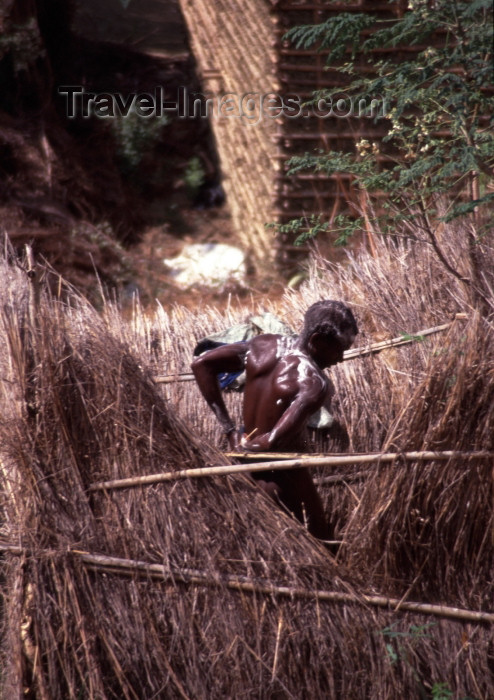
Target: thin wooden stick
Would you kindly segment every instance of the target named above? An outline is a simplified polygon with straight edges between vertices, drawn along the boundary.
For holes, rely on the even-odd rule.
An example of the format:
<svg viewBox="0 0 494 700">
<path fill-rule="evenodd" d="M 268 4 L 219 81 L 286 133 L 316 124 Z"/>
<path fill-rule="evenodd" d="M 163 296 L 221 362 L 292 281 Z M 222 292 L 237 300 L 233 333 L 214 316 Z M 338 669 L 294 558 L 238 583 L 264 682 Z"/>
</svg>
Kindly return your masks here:
<svg viewBox="0 0 494 700">
<path fill-rule="evenodd" d="M 156 376 L 153 379 L 153 381 L 158 384 L 161 383 L 163 384 L 179 382 L 186 382 L 194 380 L 194 375 L 191 373 L 177 373 L 179 374 Z"/>
<path fill-rule="evenodd" d="M 370 354 L 377 353 L 385 349 L 406 345 L 419 340 L 426 336 L 446 330 L 452 326 L 455 320 L 465 319 L 468 317 L 463 313 L 457 313 L 453 321 L 441 325 L 420 330 L 412 334 L 399 337 L 371 344 L 366 347 L 357 348 L 345 351 L 343 355 L 343 360 L 348 360 L 366 356 Z M 154 383 L 172 383 L 177 382 L 192 381 L 195 376 L 191 373 L 174 373 L 176 374 L 155 376 Z"/>
<path fill-rule="evenodd" d="M 348 454 L 319 457 L 313 457 L 309 455 L 295 459 L 258 462 L 247 464 L 192 468 L 173 472 L 164 472 L 148 475 L 119 479 L 96 483 L 89 486 L 89 491 L 110 490 L 143 486 L 182 479 L 247 473 L 271 470 L 288 470 L 304 467 L 313 468 L 323 466 L 338 466 L 351 464 L 389 463 L 396 460 L 409 461 L 434 461 L 456 459 L 481 459 L 494 458 L 494 452 L 463 452 L 445 451 L 441 452 L 423 451 L 421 452 L 393 453 L 374 453 L 355 455 Z"/>
<path fill-rule="evenodd" d="M 403 611 L 477 622 L 494 623 L 494 612 L 484 611 L 475 611 L 443 605 L 415 602 L 375 595 L 355 595 L 347 592 L 320 590 L 312 590 L 273 585 L 266 581 L 254 580 L 238 575 L 218 575 L 214 577 L 206 573 L 194 569 L 170 570 L 159 564 L 151 564 L 147 562 L 94 554 L 79 550 L 70 550 L 72 554 L 79 556 L 86 567 L 92 570 L 123 575 L 136 575 L 167 581 L 220 587 L 224 586 L 233 590 L 258 594 L 295 598 L 314 599 L 320 601 L 339 603 L 350 603 L 385 608 L 397 612 Z M 0 543 L 0 550 L 18 554 L 20 548 Z"/>
<path fill-rule="evenodd" d="M 244 576 L 224 575 L 214 578 L 207 574 L 196 570 L 169 571 L 162 565 L 130 560 L 125 560 L 86 553 L 81 553 L 82 560 L 87 566 L 104 567 L 109 566 L 133 572 L 141 572 L 145 575 L 151 571 L 166 580 L 179 581 L 186 583 L 197 583 L 216 586 L 226 585 L 230 589 L 249 592 L 283 596 L 288 597 L 315 598 L 322 601 L 367 604 L 379 607 L 390 608 L 396 611 L 401 610 L 474 621 L 494 623 L 494 613 L 486 611 L 474 611 L 441 605 L 407 601 L 382 596 L 370 595 L 358 596 L 344 592 L 299 589 L 286 586 L 276 586 L 266 582 L 253 581 Z"/>
<path fill-rule="evenodd" d="M 358 471 L 360 472 L 345 474 L 336 474 L 323 477 L 315 478 L 313 482 L 317 485 L 333 484 L 340 483 L 345 483 L 358 480 L 364 478 L 368 476 L 368 471 Z"/>
<path fill-rule="evenodd" d="M 287 460 L 297 458 L 304 458 L 308 456 L 313 457 L 324 457 L 329 455 L 321 453 L 312 453 L 308 455 L 304 453 L 249 453 L 226 452 L 224 456 L 246 462 L 254 462 L 259 459 L 268 458 L 279 460 Z M 314 478 L 315 484 L 324 484 L 354 481 L 364 478 L 368 476 L 368 471 L 360 471 L 346 474 L 334 474 L 327 476 Z"/>
<path fill-rule="evenodd" d="M 270 461 L 321 458 L 344 456 L 349 456 L 348 453 L 329 453 L 285 452 L 223 452 L 225 457 L 248 462 L 249 461 L 254 462 L 258 460 L 265 460 Z M 352 457 L 366 456 L 369 453 L 351 453 Z M 379 453 L 371 453 L 375 454 Z"/>
<path fill-rule="evenodd" d="M 39 322 L 38 321 L 40 298 L 41 289 L 40 285 L 41 279 L 41 271 L 36 262 L 31 245 L 26 244 L 25 249 L 26 266 L 25 269 L 27 276 L 30 281 L 30 303 L 31 307 L 30 311 L 31 315 L 31 321 L 34 328 L 38 329 Z"/>
<path fill-rule="evenodd" d="M 412 334 L 398 337 L 392 339 L 370 344 L 367 348 L 355 348 L 344 352 L 344 360 L 365 356 L 386 349 L 393 347 L 397 347 L 419 341 L 424 337 L 446 330 L 452 326 L 455 320 L 466 319 L 466 314 L 456 314 L 454 320 L 441 325 L 420 330 Z"/>
</svg>

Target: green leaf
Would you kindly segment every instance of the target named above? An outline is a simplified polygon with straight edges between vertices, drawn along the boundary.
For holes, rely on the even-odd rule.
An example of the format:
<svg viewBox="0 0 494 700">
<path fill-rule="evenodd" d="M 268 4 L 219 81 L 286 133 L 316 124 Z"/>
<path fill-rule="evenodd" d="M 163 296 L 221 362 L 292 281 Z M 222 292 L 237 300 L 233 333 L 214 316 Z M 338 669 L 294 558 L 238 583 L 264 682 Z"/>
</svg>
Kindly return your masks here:
<svg viewBox="0 0 494 700">
<path fill-rule="evenodd" d="M 431 691 L 431 696 L 433 700 L 448 700 L 453 697 L 454 693 L 450 690 L 447 684 L 443 682 L 439 682 L 441 683 L 436 683 L 432 686 Z"/>
<path fill-rule="evenodd" d="M 372 26 L 376 20 L 372 15 L 364 14 L 341 13 L 331 17 L 321 24 L 299 26 L 289 30 L 282 39 L 291 41 L 298 49 L 308 49 L 317 44 L 319 51 L 329 49 L 327 63 L 332 64 L 343 57 L 348 46 L 352 49 L 352 58 L 355 53 L 360 34 L 363 29 Z"/>
<path fill-rule="evenodd" d="M 392 645 L 390 644 L 386 644 L 386 648 L 388 655 L 389 658 L 392 664 L 396 664 L 398 662 L 399 658 Z"/>
<path fill-rule="evenodd" d="M 400 336 L 405 340 L 409 341 L 422 342 L 425 338 L 424 336 L 420 335 L 412 335 L 407 333 L 401 332 L 400 331 Z"/>
<path fill-rule="evenodd" d="M 472 212 L 478 207 L 483 204 L 494 201 L 494 193 L 489 193 L 478 199 L 456 205 L 445 215 L 439 218 L 440 221 L 449 222 L 458 217 L 463 216 Z"/>
</svg>

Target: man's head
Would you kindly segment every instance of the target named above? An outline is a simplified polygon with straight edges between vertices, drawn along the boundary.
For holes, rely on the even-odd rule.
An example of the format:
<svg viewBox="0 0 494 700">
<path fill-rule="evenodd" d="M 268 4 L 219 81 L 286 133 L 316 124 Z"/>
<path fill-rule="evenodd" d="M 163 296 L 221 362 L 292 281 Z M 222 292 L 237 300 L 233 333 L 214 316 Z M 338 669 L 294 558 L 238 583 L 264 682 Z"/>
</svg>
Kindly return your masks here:
<svg viewBox="0 0 494 700">
<path fill-rule="evenodd" d="M 344 351 L 351 346 L 358 332 L 357 324 L 351 310 L 342 302 L 330 300 L 322 300 L 309 307 L 305 314 L 304 325 L 300 338 L 300 346 L 309 352 L 320 366 L 329 366 L 342 360 Z"/>
</svg>

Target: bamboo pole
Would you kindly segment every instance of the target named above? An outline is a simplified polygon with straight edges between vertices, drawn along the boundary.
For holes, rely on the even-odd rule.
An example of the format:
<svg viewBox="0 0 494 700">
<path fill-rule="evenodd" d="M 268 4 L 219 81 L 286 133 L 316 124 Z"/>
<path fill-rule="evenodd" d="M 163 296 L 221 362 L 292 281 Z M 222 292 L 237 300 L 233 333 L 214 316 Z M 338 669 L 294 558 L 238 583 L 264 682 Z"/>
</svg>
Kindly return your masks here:
<svg viewBox="0 0 494 700">
<path fill-rule="evenodd" d="M 200 571 L 187 569 L 174 571 L 169 571 L 162 565 L 90 554 L 81 552 L 81 558 L 85 565 L 97 569 L 109 567 L 121 572 L 149 574 L 169 581 L 216 586 L 224 585 L 231 590 L 294 598 L 316 599 L 320 601 L 364 604 L 401 611 L 408 611 L 472 621 L 494 623 L 494 613 L 486 611 L 474 611 L 441 605 L 407 601 L 384 596 L 364 595 L 359 596 L 345 592 L 316 590 L 311 590 L 274 585 L 266 581 L 258 581 L 237 575 L 220 575 L 215 577 Z"/>
<path fill-rule="evenodd" d="M 92 554 L 88 552 L 74 549 L 69 552 L 78 556 L 88 569 L 121 575 L 136 575 L 176 583 L 194 584 L 217 587 L 225 586 L 232 590 L 265 595 L 313 600 L 337 603 L 367 605 L 384 608 L 397 612 L 413 612 L 426 615 L 431 615 L 453 619 L 494 624 L 494 612 L 484 611 L 476 611 L 443 605 L 408 601 L 376 595 L 357 595 L 341 591 L 312 590 L 275 585 L 267 581 L 249 579 L 244 576 L 219 574 L 215 576 L 194 569 L 171 570 L 160 564 L 152 564 L 142 561 Z M 0 543 L 0 551 L 8 551 L 18 555 L 24 551 L 17 546 Z"/>
<path fill-rule="evenodd" d="M 29 281 L 29 333 L 27 333 L 23 342 L 26 355 L 26 379 L 24 393 L 24 399 L 28 412 L 36 416 L 37 423 L 39 408 L 41 404 L 42 389 L 33 373 L 34 368 L 39 367 L 42 341 L 40 314 L 41 280 L 41 267 L 37 265 L 31 245 L 25 244 L 25 260 L 23 268 Z"/>
<path fill-rule="evenodd" d="M 355 348 L 344 352 L 344 360 L 352 359 L 356 357 L 360 357 L 375 353 L 393 347 L 397 347 L 419 341 L 424 337 L 433 334 L 444 331 L 451 327 L 456 320 L 465 320 L 468 316 L 463 313 L 458 313 L 453 320 L 441 325 L 420 330 L 412 334 L 398 337 L 392 339 L 370 344 L 367 348 Z"/>
<path fill-rule="evenodd" d="M 429 335 L 444 331 L 451 327 L 455 320 L 465 319 L 468 317 L 463 313 L 458 313 L 452 321 L 441 325 L 420 330 L 411 335 L 407 335 L 371 344 L 366 347 L 351 349 L 344 352 L 343 357 L 344 361 L 361 357 L 380 352 L 385 349 L 401 346 L 416 342 Z M 154 383 L 172 383 L 177 382 L 192 381 L 195 376 L 191 373 L 176 373 L 168 375 L 159 375 L 154 377 Z"/>
<path fill-rule="evenodd" d="M 178 373 L 180 374 L 167 375 L 163 375 L 155 376 L 153 380 L 158 384 L 165 384 L 170 383 L 191 381 L 194 379 L 194 375 L 191 373 Z"/>
<path fill-rule="evenodd" d="M 227 465 L 193 468 L 171 472 L 164 472 L 141 476 L 112 480 L 90 484 L 88 491 L 111 490 L 144 486 L 182 479 L 228 475 L 257 472 L 272 470 L 289 470 L 303 467 L 312 468 L 323 466 L 338 466 L 352 464 L 390 463 L 397 460 L 406 461 L 441 461 L 455 459 L 481 459 L 494 458 L 494 453 L 482 451 L 478 452 L 465 452 L 445 451 L 441 452 L 424 451 L 420 452 L 394 453 L 374 453 L 354 455 L 349 454 L 313 457 L 309 455 L 295 459 L 258 462 L 247 464 Z"/>
</svg>

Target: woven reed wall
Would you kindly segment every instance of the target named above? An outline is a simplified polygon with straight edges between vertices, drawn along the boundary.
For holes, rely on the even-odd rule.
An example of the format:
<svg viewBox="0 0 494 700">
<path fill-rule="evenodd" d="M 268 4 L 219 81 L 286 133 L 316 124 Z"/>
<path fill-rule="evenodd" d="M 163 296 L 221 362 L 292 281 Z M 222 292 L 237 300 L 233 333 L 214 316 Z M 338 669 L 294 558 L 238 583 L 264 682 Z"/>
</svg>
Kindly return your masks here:
<svg viewBox="0 0 494 700">
<path fill-rule="evenodd" d="M 281 236 L 274 238 L 272 231 L 265 228 L 265 222 L 285 222 L 296 217 L 320 213 L 331 219 L 343 211 L 355 211 L 361 204 L 361 194 L 353 187 L 349 177 L 307 173 L 288 177 L 286 162 L 289 157 L 318 149 L 352 150 L 359 139 L 378 140 L 383 132 L 372 119 L 352 117 L 321 117 L 310 114 L 296 118 L 263 118 L 256 126 L 248 125 L 246 119 L 221 117 L 212 119 L 228 202 L 239 239 L 261 266 L 276 259 L 282 267 L 289 267 L 301 252 Z M 371 11 L 384 17 L 393 16 L 388 2 L 372 0 L 329 4 L 329 0 L 250 0 L 241 3 L 224 0 L 180 0 L 205 92 L 218 95 L 275 92 L 281 96 L 296 95 L 302 100 L 309 99 L 315 89 L 341 85 L 341 75 L 324 69 L 325 55 L 314 50 L 297 50 L 281 38 L 290 27 L 320 23 L 334 13 Z"/>
<path fill-rule="evenodd" d="M 238 105 L 241 97 L 247 93 L 264 94 L 276 89 L 276 57 L 269 49 L 273 35 L 273 20 L 267 0 L 250 0 L 241 3 L 228 0 L 181 0 L 181 6 L 189 30 L 192 49 L 198 65 L 198 71 L 205 95 L 224 96 L 235 96 L 233 104 Z M 224 113 L 218 114 L 217 103 L 211 121 L 221 165 L 224 187 L 236 231 L 242 244 L 251 251 L 258 261 L 272 257 L 272 235 L 263 224 L 274 219 L 272 199 L 274 176 L 280 162 L 274 157 L 277 149 L 272 140 L 276 127 L 274 120 L 266 119 L 256 125 L 239 116 L 241 110 L 234 107 L 230 117 Z"/>
</svg>

